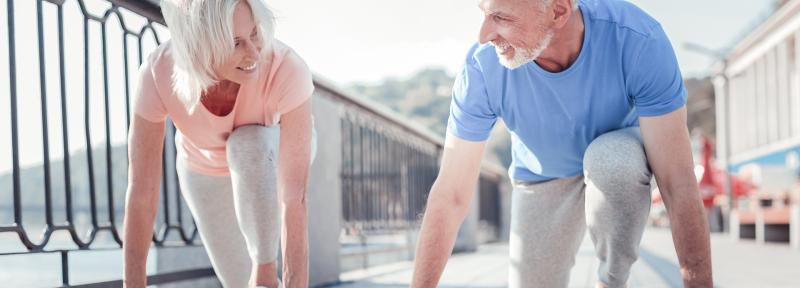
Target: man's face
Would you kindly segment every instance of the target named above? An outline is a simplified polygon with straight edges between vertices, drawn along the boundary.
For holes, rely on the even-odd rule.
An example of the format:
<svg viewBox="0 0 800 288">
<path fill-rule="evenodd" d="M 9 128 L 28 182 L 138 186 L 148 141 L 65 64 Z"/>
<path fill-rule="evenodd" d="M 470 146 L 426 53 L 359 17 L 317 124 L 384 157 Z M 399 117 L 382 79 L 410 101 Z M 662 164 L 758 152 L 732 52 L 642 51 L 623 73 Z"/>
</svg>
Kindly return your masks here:
<svg viewBox="0 0 800 288">
<path fill-rule="evenodd" d="M 549 45 L 553 35 L 553 29 L 549 28 L 547 18 L 543 8 L 542 0 L 479 0 L 479 8 L 484 12 L 484 19 L 480 30 L 479 41 L 482 44 L 489 42 L 494 46 L 501 64 L 510 69 L 514 69 L 536 59 Z"/>
</svg>

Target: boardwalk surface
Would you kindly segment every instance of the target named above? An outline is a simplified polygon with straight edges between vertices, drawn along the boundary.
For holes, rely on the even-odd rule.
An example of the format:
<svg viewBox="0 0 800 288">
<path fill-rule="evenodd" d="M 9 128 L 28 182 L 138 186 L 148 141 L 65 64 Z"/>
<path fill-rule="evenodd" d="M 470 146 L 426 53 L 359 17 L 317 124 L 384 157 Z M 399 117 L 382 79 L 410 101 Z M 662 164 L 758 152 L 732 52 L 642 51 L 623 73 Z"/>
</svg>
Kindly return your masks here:
<svg viewBox="0 0 800 288">
<path fill-rule="evenodd" d="M 714 234 L 712 238 L 712 252 L 716 287 L 800 287 L 800 251 L 790 249 L 789 244 L 781 243 L 759 245 L 751 241 L 735 241 L 729 238 L 727 234 Z M 452 256 L 443 275 L 439 287 L 466 287 L 483 288 L 506 287 L 508 271 L 508 247 L 505 243 L 482 245 L 478 252 L 462 254 Z M 630 287 L 682 287 L 678 267 L 670 232 L 664 229 L 648 229 L 644 236 L 640 258 L 632 269 L 632 274 L 629 281 Z M 332 287 L 360 288 L 365 287 L 387 288 L 408 287 L 412 273 L 412 262 L 401 262 L 368 269 L 344 273 L 341 278 L 342 284 Z M 593 287 L 596 280 L 595 273 L 597 266 L 591 241 L 586 238 L 576 257 L 576 264 L 571 273 L 570 287 Z"/>
</svg>

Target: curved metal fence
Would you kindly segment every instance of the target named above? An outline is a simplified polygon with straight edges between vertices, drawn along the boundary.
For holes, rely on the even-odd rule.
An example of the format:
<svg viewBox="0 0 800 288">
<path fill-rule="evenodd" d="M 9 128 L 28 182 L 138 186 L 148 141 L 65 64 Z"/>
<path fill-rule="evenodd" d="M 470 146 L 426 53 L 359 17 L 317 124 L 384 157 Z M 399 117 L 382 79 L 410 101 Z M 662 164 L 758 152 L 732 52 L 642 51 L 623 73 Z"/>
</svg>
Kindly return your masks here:
<svg viewBox="0 0 800 288">
<path fill-rule="evenodd" d="M 123 244 L 120 233 L 127 182 L 127 158 L 125 141 L 130 123 L 130 99 L 138 68 L 146 54 L 163 41 L 158 30 L 163 30 L 160 8 L 155 1 L 132 1 L 36 0 L 35 11 L 16 9 L 35 2 L 6 0 L 5 6 L 8 53 L 9 134 L 1 136 L 10 143 L 10 171 L 1 183 L 11 186 L 0 188 L 0 192 L 9 190 L 11 195 L 0 194 L 0 198 L 12 200 L 11 206 L 1 202 L 2 211 L 12 211 L 11 224 L 0 218 L 0 235 L 16 234 L 25 250 L 0 251 L 0 256 L 34 253 L 60 253 L 62 260 L 62 285 L 69 286 L 69 251 L 117 249 Z M 153 241 L 158 247 L 197 245 L 197 231 L 181 200 L 174 169 L 174 127 L 170 122 L 165 143 L 160 209 Z M 213 275 L 213 271 L 209 268 L 151 276 L 150 283 L 155 284 Z M 31 128 L 29 111 L 19 100 L 39 97 L 38 129 Z M 73 245 L 48 245 L 59 230 L 68 233 Z M 38 63 L 38 79 L 22 79 L 28 76 L 20 69 Z M 36 31 L 36 45 L 19 41 L 26 38 L 31 29 Z M 17 24 L 29 17 L 37 19 L 35 29 Z M 22 165 L 24 158 L 39 159 L 39 165 Z M 41 156 L 33 156 L 29 147 L 41 145 Z M 27 225 L 26 217 L 43 220 L 44 224 Z M 35 144 L 29 139 L 31 134 L 40 134 L 41 142 Z M 31 53 L 27 49 L 35 51 L 35 60 L 24 56 Z M 106 232 L 110 241 L 97 240 Z M 34 232 L 39 225 L 43 228 L 37 238 Z M 112 286 L 121 283 L 116 281 L 104 284 Z M 79 16 L 67 19 L 66 14 Z M 38 91 L 30 88 L 37 83 Z"/>
</svg>

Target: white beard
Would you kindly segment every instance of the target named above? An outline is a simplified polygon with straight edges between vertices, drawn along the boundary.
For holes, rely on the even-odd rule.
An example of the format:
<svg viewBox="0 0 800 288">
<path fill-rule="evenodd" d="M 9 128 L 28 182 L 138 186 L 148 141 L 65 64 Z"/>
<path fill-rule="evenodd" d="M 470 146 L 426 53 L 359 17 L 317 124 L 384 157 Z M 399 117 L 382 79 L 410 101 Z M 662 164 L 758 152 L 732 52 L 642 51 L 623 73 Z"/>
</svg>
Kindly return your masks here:
<svg viewBox="0 0 800 288">
<path fill-rule="evenodd" d="M 515 69 L 521 66 L 537 59 L 542 53 L 545 49 L 549 47 L 551 41 L 553 36 L 553 31 L 548 31 L 543 39 L 539 43 L 536 48 L 530 49 L 520 49 L 514 48 L 515 50 L 514 56 L 510 59 L 500 54 L 502 50 L 498 46 L 493 44 L 495 48 L 500 64 L 509 69 Z"/>
</svg>

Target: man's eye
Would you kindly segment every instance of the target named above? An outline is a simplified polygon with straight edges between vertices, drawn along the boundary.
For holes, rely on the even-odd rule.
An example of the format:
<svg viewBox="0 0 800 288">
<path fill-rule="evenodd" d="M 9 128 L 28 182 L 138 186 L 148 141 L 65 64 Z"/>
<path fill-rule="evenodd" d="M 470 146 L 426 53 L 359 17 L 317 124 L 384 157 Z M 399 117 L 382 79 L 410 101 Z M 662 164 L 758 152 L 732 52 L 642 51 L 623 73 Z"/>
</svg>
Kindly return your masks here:
<svg viewBox="0 0 800 288">
<path fill-rule="evenodd" d="M 501 16 L 495 15 L 494 14 L 493 19 L 498 22 L 504 21 L 508 20 L 507 19 Z"/>
</svg>

